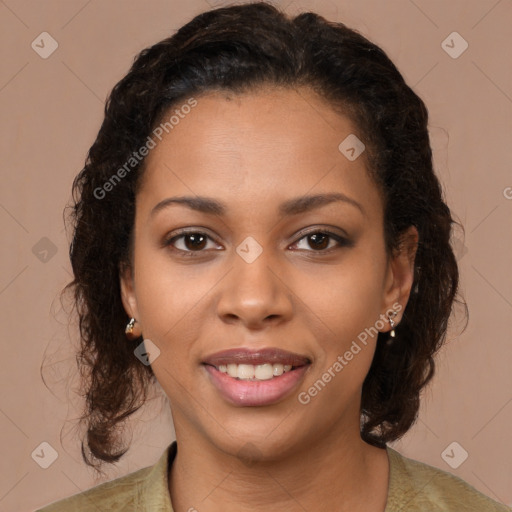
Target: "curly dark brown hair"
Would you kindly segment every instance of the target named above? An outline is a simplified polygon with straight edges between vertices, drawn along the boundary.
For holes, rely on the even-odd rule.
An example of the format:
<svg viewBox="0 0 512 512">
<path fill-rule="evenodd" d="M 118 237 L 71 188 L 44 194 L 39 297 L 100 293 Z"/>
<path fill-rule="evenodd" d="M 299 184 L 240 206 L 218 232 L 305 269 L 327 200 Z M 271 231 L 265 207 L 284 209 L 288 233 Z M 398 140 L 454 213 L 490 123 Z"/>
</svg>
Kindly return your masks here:
<svg viewBox="0 0 512 512">
<path fill-rule="evenodd" d="M 373 362 L 363 385 L 361 411 L 361 437 L 377 447 L 399 438 L 412 426 L 418 414 L 420 390 L 432 379 L 435 366 L 433 356 L 445 340 L 449 317 L 457 297 L 459 273 L 449 239 L 454 221 L 444 200 L 440 184 L 434 173 L 428 130 L 428 112 L 422 100 L 413 92 L 384 51 L 355 31 L 310 12 L 291 17 L 264 2 L 213 9 L 199 15 L 168 38 L 140 52 L 128 73 L 113 89 L 106 103 L 104 121 L 88 154 L 85 165 L 74 181 L 71 214 L 74 234 L 69 252 L 75 279 L 62 291 L 72 290 L 79 321 L 81 347 L 77 357 L 86 405 L 82 419 L 87 431 L 81 445 L 84 462 L 98 469 L 104 462 L 115 463 L 127 450 L 121 432 L 124 421 L 144 404 L 155 377 L 150 366 L 142 365 L 133 353 L 142 338 L 127 342 L 124 330 L 128 318 L 121 301 L 119 272 L 131 265 L 136 195 L 144 169 L 144 158 L 134 164 L 133 157 L 172 107 L 185 99 L 215 90 L 241 93 L 267 86 L 294 88 L 309 87 L 338 111 L 348 115 L 364 137 L 368 170 L 383 197 L 386 247 L 390 254 L 399 248 L 404 231 L 414 225 L 419 233 L 412 292 L 397 331 L 396 342 L 388 344 L 389 335 L 380 333 Z M 113 184 L 113 174 L 132 158 L 133 165 Z"/>
</svg>

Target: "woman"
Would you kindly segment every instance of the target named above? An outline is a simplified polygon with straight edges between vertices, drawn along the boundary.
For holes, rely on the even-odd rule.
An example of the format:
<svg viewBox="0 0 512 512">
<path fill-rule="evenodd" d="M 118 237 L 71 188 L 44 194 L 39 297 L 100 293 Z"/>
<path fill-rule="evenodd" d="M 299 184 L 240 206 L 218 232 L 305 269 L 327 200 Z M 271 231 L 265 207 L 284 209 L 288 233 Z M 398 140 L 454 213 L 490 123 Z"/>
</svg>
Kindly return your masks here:
<svg viewBox="0 0 512 512">
<path fill-rule="evenodd" d="M 449 241 L 453 221 L 433 169 L 425 106 L 382 50 L 352 30 L 308 12 L 291 19 L 266 3 L 256 3 L 208 11 L 196 17 L 171 37 L 143 51 L 110 96 L 103 125 L 75 184 L 74 235 L 70 253 L 75 279 L 71 284 L 79 313 L 82 344 L 80 362 L 87 388 L 86 437 L 82 444 L 83 459 L 94 468 L 120 459 L 127 449 L 117 429 L 144 403 L 149 385 L 158 382 L 169 397 L 177 441 L 169 446 L 156 464 L 43 508 L 47 510 L 285 511 L 496 511 L 507 510 L 453 475 L 401 456 L 386 444 L 404 435 L 417 417 L 420 392 L 434 374 L 433 356 L 443 343 L 458 284 L 458 269 Z"/>
</svg>

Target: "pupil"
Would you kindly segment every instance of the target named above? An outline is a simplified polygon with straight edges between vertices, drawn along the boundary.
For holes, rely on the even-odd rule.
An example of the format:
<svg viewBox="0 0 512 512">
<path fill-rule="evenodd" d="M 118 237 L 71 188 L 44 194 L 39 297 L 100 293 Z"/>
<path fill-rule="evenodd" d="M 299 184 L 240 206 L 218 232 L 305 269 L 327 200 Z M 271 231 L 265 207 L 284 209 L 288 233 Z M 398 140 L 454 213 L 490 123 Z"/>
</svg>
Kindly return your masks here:
<svg viewBox="0 0 512 512">
<path fill-rule="evenodd" d="M 199 249 L 203 248 L 206 237 L 202 235 L 198 234 L 191 234 L 186 236 L 186 245 L 188 249 Z"/>
<path fill-rule="evenodd" d="M 324 234 L 320 234 L 316 234 L 310 235 L 310 240 L 314 241 L 312 242 L 314 243 L 312 244 L 317 246 L 312 248 L 325 249 L 328 245 L 328 236 Z M 320 243 L 318 239 L 322 239 L 320 241 Z"/>
</svg>

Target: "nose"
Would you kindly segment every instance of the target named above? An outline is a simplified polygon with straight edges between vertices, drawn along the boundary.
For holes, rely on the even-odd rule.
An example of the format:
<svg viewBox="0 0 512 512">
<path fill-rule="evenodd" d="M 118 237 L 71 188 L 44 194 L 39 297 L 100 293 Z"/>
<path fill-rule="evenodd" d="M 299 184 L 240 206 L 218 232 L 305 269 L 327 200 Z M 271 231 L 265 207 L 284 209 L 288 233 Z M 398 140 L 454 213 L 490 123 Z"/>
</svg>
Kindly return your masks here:
<svg viewBox="0 0 512 512">
<path fill-rule="evenodd" d="M 217 303 L 217 313 L 223 322 L 233 324 L 239 323 L 252 330 L 260 330 L 265 328 L 269 325 L 276 325 L 286 322 L 292 317 L 293 309 L 292 292 L 289 284 L 285 282 L 282 270 L 264 251 L 255 261 L 248 263 L 234 253 L 232 269 L 221 282 L 220 298 Z"/>
</svg>

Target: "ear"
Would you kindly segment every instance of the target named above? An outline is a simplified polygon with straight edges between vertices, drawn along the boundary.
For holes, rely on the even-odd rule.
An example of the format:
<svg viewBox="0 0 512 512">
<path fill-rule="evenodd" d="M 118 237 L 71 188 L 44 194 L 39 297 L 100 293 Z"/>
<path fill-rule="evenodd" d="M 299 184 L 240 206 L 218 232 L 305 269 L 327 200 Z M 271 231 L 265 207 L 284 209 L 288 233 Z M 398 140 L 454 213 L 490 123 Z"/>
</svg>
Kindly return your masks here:
<svg viewBox="0 0 512 512">
<path fill-rule="evenodd" d="M 382 313 L 387 320 L 387 312 L 394 311 L 398 314 L 393 319 L 397 325 L 401 320 L 403 313 L 409 299 L 414 278 L 414 263 L 418 245 L 419 235 L 416 227 L 411 226 L 402 234 L 399 247 L 389 258 L 383 298 L 383 309 Z M 384 332 L 391 330 L 390 324 L 386 321 L 386 327 L 381 331 Z"/>
<path fill-rule="evenodd" d="M 139 319 L 136 297 L 134 279 L 132 267 L 125 265 L 126 266 L 121 266 L 119 274 L 121 294 L 122 302 L 127 315 L 131 318 Z"/>
</svg>

